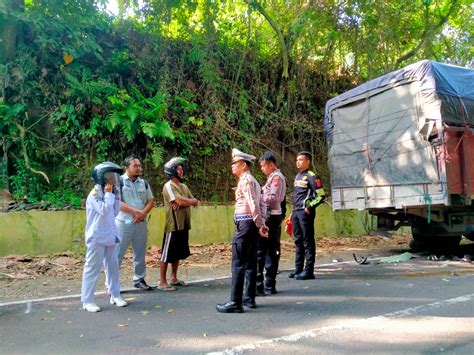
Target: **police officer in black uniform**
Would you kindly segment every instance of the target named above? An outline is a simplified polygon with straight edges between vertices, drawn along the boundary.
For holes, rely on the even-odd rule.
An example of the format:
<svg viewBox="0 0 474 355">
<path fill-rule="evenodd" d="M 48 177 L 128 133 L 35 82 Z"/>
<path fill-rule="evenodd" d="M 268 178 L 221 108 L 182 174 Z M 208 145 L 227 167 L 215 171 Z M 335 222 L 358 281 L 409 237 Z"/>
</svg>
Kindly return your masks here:
<svg viewBox="0 0 474 355">
<path fill-rule="evenodd" d="M 324 201 L 325 194 L 321 180 L 313 171 L 309 170 L 311 163 L 311 154 L 305 150 L 297 154 L 296 164 L 298 171 L 294 181 L 293 196 L 293 206 L 292 219 L 294 239 L 296 249 L 295 264 L 295 270 L 290 273 L 289 277 L 299 280 L 315 279 L 314 270 L 316 251 L 314 228 L 314 222 L 316 214 L 316 207 Z"/>
</svg>

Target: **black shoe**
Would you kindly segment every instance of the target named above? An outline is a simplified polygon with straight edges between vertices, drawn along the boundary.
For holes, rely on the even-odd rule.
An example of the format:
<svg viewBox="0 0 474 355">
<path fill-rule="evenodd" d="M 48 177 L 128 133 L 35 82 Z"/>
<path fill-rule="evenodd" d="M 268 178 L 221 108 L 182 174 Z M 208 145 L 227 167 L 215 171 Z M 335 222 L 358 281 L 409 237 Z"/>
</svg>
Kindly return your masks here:
<svg viewBox="0 0 474 355">
<path fill-rule="evenodd" d="M 315 279 L 315 277 L 314 273 L 305 271 L 303 271 L 295 276 L 295 279 L 298 280 L 306 280 Z"/>
<path fill-rule="evenodd" d="M 257 307 L 255 300 L 245 300 L 242 302 L 243 306 L 247 306 L 245 307 L 252 309 L 256 309 Z"/>
<path fill-rule="evenodd" d="M 266 287 L 265 290 L 266 293 L 272 294 L 276 294 L 278 293 L 276 289 L 276 287 Z"/>
<path fill-rule="evenodd" d="M 256 296 L 260 296 L 261 297 L 266 296 L 265 292 L 263 287 L 257 287 L 256 292 Z"/>
<path fill-rule="evenodd" d="M 296 278 L 294 277 L 302 272 L 300 271 L 298 271 L 294 270 L 296 271 L 291 272 L 288 277 L 291 278 Z"/>
<path fill-rule="evenodd" d="M 224 304 L 217 304 L 216 306 L 216 310 L 221 313 L 243 313 L 243 310 L 242 305 L 238 305 L 234 302 L 232 301 L 230 301 Z"/>
<path fill-rule="evenodd" d="M 137 288 L 142 291 L 151 291 L 153 288 L 146 283 L 145 280 L 141 280 L 135 283 L 134 282 L 134 287 Z"/>
</svg>

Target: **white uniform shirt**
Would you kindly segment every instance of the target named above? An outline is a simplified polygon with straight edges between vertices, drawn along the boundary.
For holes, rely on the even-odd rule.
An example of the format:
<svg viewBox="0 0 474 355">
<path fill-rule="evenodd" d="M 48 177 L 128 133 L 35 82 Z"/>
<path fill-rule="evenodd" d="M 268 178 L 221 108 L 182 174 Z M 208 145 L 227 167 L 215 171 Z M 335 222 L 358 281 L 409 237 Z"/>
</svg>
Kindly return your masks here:
<svg viewBox="0 0 474 355">
<path fill-rule="evenodd" d="M 109 192 L 103 193 L 101 185 L 97 185 L 89 194 L 86 201 L 86 225 L 85 232 L 86 244 L 93 244 L 109 246 L 114 245 L 119 242 L 119 233 L 115 223 L 115 218 L 118 214 L 120 209 L 120 200 L 115 199 L 115 195 Z"/>
</svg>

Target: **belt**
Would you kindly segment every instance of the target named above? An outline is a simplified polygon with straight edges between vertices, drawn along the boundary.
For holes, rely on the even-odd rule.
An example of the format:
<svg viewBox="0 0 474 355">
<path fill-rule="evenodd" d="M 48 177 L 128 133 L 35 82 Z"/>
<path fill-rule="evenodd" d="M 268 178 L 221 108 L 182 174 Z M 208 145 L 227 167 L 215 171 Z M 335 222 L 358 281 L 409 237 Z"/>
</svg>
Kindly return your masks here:
<svg viewBox="0 0 474 355">
<path fill-rule="evenodd" d="M 251 214 L 240 214 L 238 215 L 234 215 L 234 220 L 235 222 L 240 221 L 249 220 L 253 220 L 253 215 Z"/>
<path fill-rule="evenodd" d="M 270 215 L 281 215 L 282 213 L 281 209 L 277 209 L 273 210 L 270 210 Z"/>
</svg>

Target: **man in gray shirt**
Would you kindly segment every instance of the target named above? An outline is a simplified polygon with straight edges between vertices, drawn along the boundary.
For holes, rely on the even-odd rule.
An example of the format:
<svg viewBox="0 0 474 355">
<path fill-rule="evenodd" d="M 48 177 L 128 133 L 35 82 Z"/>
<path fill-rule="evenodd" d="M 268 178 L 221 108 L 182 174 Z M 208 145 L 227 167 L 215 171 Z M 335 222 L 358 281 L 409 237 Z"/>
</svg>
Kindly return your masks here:
<svg viewBox="0 0 474 355">
<path fill-rule="evenodd" d="M 121 177 L 121 200 L 120 211 L 116 219 L 116 224 L 120 234 L 121 240 L 118 251 L 118 260 L 120 265 L 124 255 L 131 242 L 134 255 L 134 270 L 133 283 L 134 287 L 144 291 L 148 291 L 153 289 L 145 281 L 146 270 L 145 257 L 147 246 L 147 216 L 153 207 L 154 197 L 148 182 L 140 177 L 141 173 L 141 164 L 139 158 L 133 155 L 125 158 L 125 173 Z"/>
</svg>

